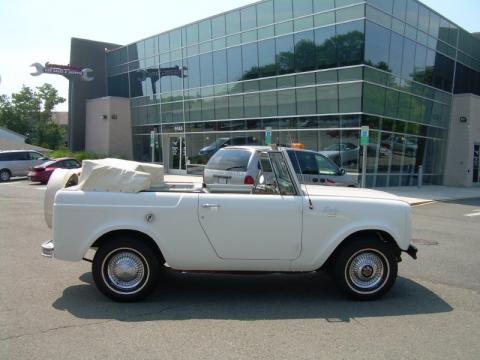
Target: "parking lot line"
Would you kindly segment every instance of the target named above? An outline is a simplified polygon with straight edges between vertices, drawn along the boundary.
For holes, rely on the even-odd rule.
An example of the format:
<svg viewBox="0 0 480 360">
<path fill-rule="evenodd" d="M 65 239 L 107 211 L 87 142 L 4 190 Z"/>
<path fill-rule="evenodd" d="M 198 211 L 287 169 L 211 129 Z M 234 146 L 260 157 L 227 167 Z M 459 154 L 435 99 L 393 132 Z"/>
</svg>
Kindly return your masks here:
<svg viewBox="0 0 480 360">
<path fill-rule="evenodd" d="M 474 210 L 472 213 L 466 214 L 463 216 L 469 217 L 473 217 L 480 216 L 480 209 L 476 209 L 478 210 Z"/>
</svg>

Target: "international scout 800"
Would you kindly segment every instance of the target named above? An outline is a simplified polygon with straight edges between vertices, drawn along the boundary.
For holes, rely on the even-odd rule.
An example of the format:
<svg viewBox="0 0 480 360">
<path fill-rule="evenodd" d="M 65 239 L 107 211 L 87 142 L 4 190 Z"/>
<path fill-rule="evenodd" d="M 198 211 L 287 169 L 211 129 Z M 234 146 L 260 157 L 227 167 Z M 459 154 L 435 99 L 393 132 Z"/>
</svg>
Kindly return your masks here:
<svg viewBox="0 0 480 360">
<path fill-rule="evenodd" d="M 163 182 L 163 167 L 116 160 L 85 162 L 77 186 L 64 188 L 72 179 L 68 173 L 57 170 L 48 185 L 45 208 L 46 220 L 53 228 L 53 239 L 41 245 L 43 255 L 66 261 L 81 261 L 91 249 L 96 250 L 92 262 L 92 274 L 97 287 L 104 294 L 115 301 L 136 301 L 144 298 L 161 284 L 161 272 L 165 270 L 176 271 L 282 273 L 328 271 L 342 291 L 354 299 L 370 300 L 379 298 L 391 288 L 397 276 L 397 267 L 403 251 L 416 258 L 417 249 L 411 245 L 411 213 L 409 205 L 390 194 L 372 190 L 303 185 L 299 183 L 286 150 L 259 150 L 260 170 L 254 185 L 219 185 L 169 184 Z"/>
</svg>

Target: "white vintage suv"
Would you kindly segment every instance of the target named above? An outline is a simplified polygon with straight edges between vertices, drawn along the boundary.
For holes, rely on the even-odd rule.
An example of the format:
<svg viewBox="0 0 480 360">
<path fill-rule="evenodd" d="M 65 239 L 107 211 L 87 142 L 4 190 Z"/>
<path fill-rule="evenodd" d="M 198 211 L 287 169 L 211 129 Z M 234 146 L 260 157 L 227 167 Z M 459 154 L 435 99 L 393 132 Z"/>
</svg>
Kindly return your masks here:
<svg viewBox="0 0 480 360">
<path fill-rule="evenodd" d="M 155 166 L 123 161 L 85 163 L 77 186 L 56 191 L 70 181 L 68 172 L 56 171 L 48 186 L 45 206 L 47 223 L 53 225 L 53 239 L 41 245 L 43 255 L 67 261 L 91 261 L 94 281 L 101 292 L 115 301 L 135 301 L 143 299 L 156 288 L 163 270 L 216 272 L 310 272 L 326 270 L 333 276 L 340 289 L 354 299 L 365 300 L 378 299 L 394 285 L 402 251 L 415 258 L 417 249 L 411 245 L 411 212 L 408 204 L 389 194 L 372 190 L 300 185 L 286 151 L 259 150 L 261 170 L 254 185 L 226 185 L 196 186 L 192 184 L 170 184 L 162 182 L 163 176 Z M 93 260 L 84 259 L 90 249 L 96 250 Z M 53 222 L 51 215 L 53 202 Z"/>
</svg>

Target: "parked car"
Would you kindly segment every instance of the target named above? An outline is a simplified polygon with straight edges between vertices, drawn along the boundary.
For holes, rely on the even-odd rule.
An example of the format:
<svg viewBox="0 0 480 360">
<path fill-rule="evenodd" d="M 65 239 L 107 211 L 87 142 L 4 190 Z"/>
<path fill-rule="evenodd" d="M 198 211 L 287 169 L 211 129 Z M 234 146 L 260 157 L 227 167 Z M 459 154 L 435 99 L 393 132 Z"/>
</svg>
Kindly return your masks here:
<svg viewBox="0 0 480 360">
<path fill-rule="evenodd" d="M 259 171 L 259 166 L 258 149 L 267 149 L 267 147 L 244 146 L 246 147 L 229 147 L 219 150 L 208 162 L 204 171 L 204 184 L 230 184 L 234 185 L 245 184 L 254 184 Z M 285 149 L 293 165 L 300 182 L 304 184 L 354 187 L 358 186 L 357 181 L 351 176 L 347 175 L 344 169 L 340 168 L 332 161 L 318 152 L 300 149 L 284 148 L 279 149 Z"/>
<path fill-rule="evenodd" d="M 0 151 L 0 181 L 4 182 L 9 181 L 11 177 L 27 176 L 29 169 L 34 166 L 39 165 L 50 159 L 37 151 L 17 150 L 11 150 L 9 151 Z"/>
<path fill-rule="evenodd" d="M 58 158 L 60 159 L 51 160 L 44 163 L 40 165 L 32 167 L 28 175 L 29 181 L 38 182 L 44 184 L 48 183 L 48 181 L 51 175 L 57 168 L 68 169 L 80 169 L 82 165 L 80 162 L 73 158 Z"/>
<path fill-rule="evenodd" d="M 354 144 L 350 143 L 337 143 L 329 146 L 319 152 L 333 161 L 338 165 L 341 166 L 342 162 L 344 163 L 353 163 L 358 161 L 359 157 L 359 147 Z"/>
<path fill-rule="evenodd" d="M 106 296 L 117 301 L 138 301 L 150 294 L 159 283 L 159 276 L 163 268 L 180 273 L 192 271 L 246 273 L 263 272 L 306 273 L 327 270 L 341 290 L 354 299 L 363 300 L 378 299 L 390 290 L 397 277 L 398 265 L 404 251 L 415 259 L 417 251 L 411 243 L 411 209 L 409 204 L 390 194 L 373 190 L 300 185 L 296 176 L 287 150 L 256 150 L 260 165 L 259 181 L 254 185 L 223 186 L 216 184 L 204 187 L 163 183 L 162 187 L 151 188 L 152 174 L 148 172 L 124 171 L 118 162 L 98 164 L 82 183 L 90 186 L 49 192 L 59 184 L 63 184 L 68 177 L 64 170 L 55 171 L 47 187 L 46 204 L 53 203 L 52 240 L 42 244 L 42 255 L 66 261 L 91 260 L 93 279 L 98 289 Z M 90 249 L 95 251 L 93 259 L 88 259 Z"/>
<path fill-rule="evenodd" d="M 357 146 L 351 143 L 337 143 L 329 146 L 320 152 L 323 155 L 327 157 L 334 162 L 340 167 L 342 163 L 345 164 L 353 164 L 358 162 L 363 154 L 363 146 Z M 367 148 L 367 152 L 368 156 L 372 157 L 376 157 L 377 151 L 378 148 L 378 156 L 380 157 L 391 156 L 391 150 L 384 146 L 380 146 L 375 143 L 369 143 Z"/>
<path fill-rule="evenodd" d="M 211 144 L 205 147 L 200 150 L 199 155 L 210 157 L 214 155 L 219 149 L 229 146 L 255 145 L 258 144 L 258 140 L 251 136 L 246 137 L 221 138 L 220 138 Z"/>
</svg>

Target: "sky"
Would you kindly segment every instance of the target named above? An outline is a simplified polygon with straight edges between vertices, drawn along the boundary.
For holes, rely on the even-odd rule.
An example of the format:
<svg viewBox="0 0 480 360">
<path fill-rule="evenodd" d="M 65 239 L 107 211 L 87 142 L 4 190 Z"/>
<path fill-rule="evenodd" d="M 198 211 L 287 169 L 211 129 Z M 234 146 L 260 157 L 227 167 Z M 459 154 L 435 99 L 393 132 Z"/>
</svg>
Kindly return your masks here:
<svg viewBox="0 0 480 360">
<path fill-rule="evenodd" d="M 0 0 L 0 93 L 9 95 L 20 90 L 23 85 L 34 88 L 48 82 L 58 89 L 61 96 L 68 98 L 68 81 L 61 76 L 45 74 L 36 78 L 30 75 L 34 69 L 29 66 L 34 62 L 65 64 L 69 64 L 70 42 L 71 37 L 83 38 L 121 44 L 126 44 L 226 11 L 255 2 L 254 0 L 176 0 L 172 1 L 160 0 L 83 0 L 79 1 L 63 0 Z M 480 23 L 477 18 L 480 13 L 480 0 L 423 0 L 422 2 L 470 32 L 480 32 Z M 67 103 L 57 106 L 57 111 L 67 111 Z"/>
</svg>

